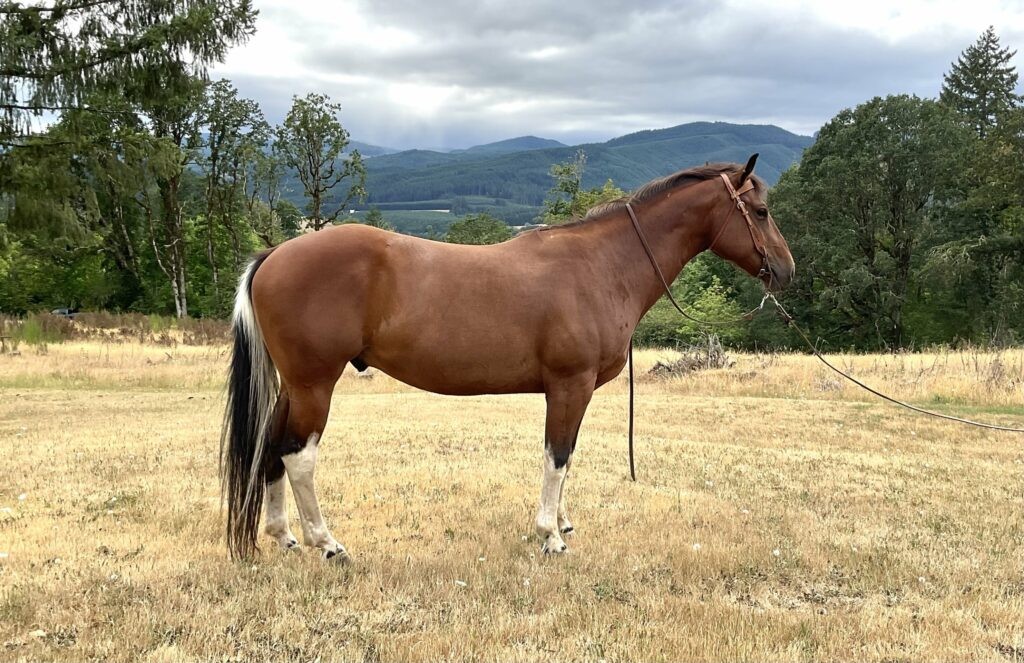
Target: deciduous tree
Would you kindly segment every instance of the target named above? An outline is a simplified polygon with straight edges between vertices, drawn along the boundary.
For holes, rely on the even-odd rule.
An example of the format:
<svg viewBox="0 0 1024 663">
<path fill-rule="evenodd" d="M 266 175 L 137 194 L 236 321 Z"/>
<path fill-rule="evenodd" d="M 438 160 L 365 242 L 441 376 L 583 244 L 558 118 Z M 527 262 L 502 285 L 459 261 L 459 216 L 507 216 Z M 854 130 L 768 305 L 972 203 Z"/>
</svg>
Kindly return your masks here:
<svg viewBox="0 0 1024 663">
<path fill-rule="evenodd" d="M 305 98 L 294 97 L 291 109 L 276 132 L 276 146 L 288 166 L 295 169 L 305 192 L 310 226 L 317 231 L 334 221 L 352 200 L 365 198 L 365 170 L 360 153 L 356 150 L 343 154 L 349 143 L 349 135 L 338 119 L 341 107 L 324 94 L 309 93 Z"/>
<path fill-rule="evenodd" d="M 465 217 L 453 223 L 445 236 L 445 241 L 450 243 L 480 245 L 498 243 L 512 238 L 512 231 L 504 222 L 485 213 Z"/>
</svg>

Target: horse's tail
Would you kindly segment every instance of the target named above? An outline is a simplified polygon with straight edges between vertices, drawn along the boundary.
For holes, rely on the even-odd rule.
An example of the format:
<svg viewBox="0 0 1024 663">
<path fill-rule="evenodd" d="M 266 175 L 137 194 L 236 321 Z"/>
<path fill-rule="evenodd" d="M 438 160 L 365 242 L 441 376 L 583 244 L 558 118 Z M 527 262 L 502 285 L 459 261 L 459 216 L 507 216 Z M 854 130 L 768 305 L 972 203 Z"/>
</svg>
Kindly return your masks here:
<svg viewBox="0 0 1024 663">
<path fill-rule="evenodd" d="M 241 277 L 235 300 L 232 324 L 234 338 L 227 387 L 227 403 L 221 437 L 220 466 L 222 497 L 227 503 L 227 544 L 232 557 L 238 559 L 249 557 L 255 550 L 265 485 L 264 459 L 272 414 L 278 392 L 277 371 L 267 350 L 253 310 L 250 293 L 253 276 L 271 251 L 267 251 L 253 259 Z"/>
</svg>

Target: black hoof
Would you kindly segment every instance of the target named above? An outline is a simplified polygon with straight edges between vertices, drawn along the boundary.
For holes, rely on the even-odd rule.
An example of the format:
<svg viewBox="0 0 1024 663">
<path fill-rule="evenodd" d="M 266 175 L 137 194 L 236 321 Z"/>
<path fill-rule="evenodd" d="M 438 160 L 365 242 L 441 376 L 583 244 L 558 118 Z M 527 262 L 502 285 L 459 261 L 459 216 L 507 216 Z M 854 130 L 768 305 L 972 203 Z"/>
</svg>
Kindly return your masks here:
<svg viewBox="0 0 1024 663">
<path fill-rule="evenodd" d="M 335 563 L 344 565 L 349 563 L 351 559 L 348 554 L 344 549 L 339 550 L 325 550 L 323 553 L 323 560 L 330 560 Z"/>
</svg>

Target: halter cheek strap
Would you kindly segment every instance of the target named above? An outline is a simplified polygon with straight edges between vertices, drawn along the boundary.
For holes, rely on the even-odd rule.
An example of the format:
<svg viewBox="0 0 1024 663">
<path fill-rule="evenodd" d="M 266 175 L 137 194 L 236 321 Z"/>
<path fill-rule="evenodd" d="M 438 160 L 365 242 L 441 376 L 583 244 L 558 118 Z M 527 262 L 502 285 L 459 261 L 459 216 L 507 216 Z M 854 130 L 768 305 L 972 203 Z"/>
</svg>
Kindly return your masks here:
<svg viewBox="0 0 1024 663">
<path fill-rule="evenodd" d="M 748 179 L 736 190 L 728 176 L 722 172 L 720 176 L 729 194 L 745 221 L 755 248 L 762 258 L 762 265 L 759 276 L 770 274 L 767 251 L 764 235 L 753 222 L 746 205 L 740 196 L 754 189 L 753 179 Z M 728 218 L 722 225 L 709 247 L 712 251 L 728 225 Z"/>
</svg>

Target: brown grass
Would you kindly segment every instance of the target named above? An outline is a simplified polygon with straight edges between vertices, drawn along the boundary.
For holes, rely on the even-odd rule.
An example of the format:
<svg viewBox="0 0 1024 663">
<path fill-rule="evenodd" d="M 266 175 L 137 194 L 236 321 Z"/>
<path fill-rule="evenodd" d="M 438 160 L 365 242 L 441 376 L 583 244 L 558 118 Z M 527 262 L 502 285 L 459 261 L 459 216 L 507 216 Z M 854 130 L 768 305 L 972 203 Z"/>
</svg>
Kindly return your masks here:
<svg viewBox="0 0 1024 663">
<path fill-rule="evenodd" d="M 318 475 L 322 504 L 335 534 L 356 558 L 348 568 L 323 563 L 314 553 L 280 554 L 266 541 L 256 563 L 230 563 L 223 546 L 216 471 L 224 348 L 126 344 L 70 343 L 0 357 L 0 594 L 0 660 L 483 660 L 1024 660 L 1024 439 L 905 414 L 839 382 L 808 357 L 740 355 L 732 368 L 664 380 L 645 377 L 638 385 L 638 484 L 627 481 L 625 458 L 625 381 L 620 379 L 598 391 L 584 425 L 569 488 L 576 533 L 565 558 L 544 558 L 531 534 L 540 477 L 542 396 L 446 398 L 415 391 L 384 377 L 345 376 L 337 388 Z M 1024 351 L 838 358 L 865 380 L 917 403 L 1006 423 L 1024 424 Z M 672 353 L 644 350 L 637 361 L 642 371 Z"/>
</svg>

